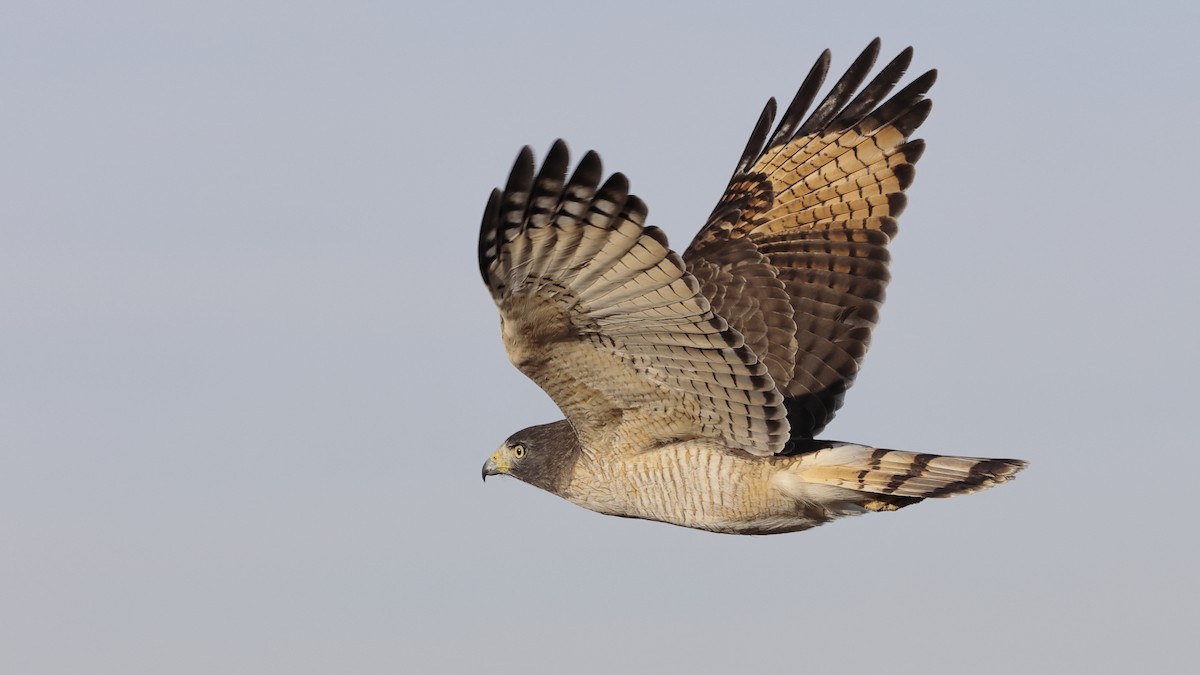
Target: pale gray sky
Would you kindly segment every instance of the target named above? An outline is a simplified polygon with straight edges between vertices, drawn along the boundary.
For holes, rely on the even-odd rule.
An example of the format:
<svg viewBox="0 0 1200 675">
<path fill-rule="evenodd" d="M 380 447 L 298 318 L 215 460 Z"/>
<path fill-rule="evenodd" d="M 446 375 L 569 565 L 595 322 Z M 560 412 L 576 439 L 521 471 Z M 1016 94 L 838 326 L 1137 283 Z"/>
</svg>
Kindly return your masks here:
<svg viewBox="0 0 1200 675">
<path fill-rule="evenodd" d="M 1196 9 L 1148 3 L 1102 9 L 1087 3 L 700 3 L 685 9 L 641 3 L 447 5 L 368 2 L 8 2 L 0 6 L 0 673 L 15 674 L 525 672 L 841 672 L 885 668 L 889 673 L 1184 672 L 1200 620 L 1193 476 L 1200 474 L 1195 437 L 1200 232 L 1189 206 L 1197 173 Z M 504 360 L 494 308 L 476 274 L 475 239 L 484 202 L 527 142 L 542 155 L 556 136 L 625 173 L 676 246 L 686 244 L 716 200 L 768 95 L 788 101 L 821 48 L 832 47 L 838 73 L 877 34 L 887 58 L 914 44 L 914 70 L 940 69 L 924 154 L 894 248 L 894 280 L 866 367 L 826 437 L 919 451 L 1028 458 L 1033 466 L 1004 488 L 772 538 L 733 537 L 595 515 L 512 480 L 479 481 L 481 462 L 512 430 L 558 417 L 551 401 Z"/>
</svg>

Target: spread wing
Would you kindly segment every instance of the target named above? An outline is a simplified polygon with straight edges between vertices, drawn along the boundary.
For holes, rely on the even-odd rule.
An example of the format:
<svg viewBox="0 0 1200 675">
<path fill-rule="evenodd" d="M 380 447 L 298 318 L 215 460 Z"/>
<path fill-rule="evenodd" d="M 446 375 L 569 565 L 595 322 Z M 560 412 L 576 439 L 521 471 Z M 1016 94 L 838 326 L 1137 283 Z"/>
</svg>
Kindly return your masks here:
<svg viewBox="0 0 1200 675">
<path fill-rule="evenodd" d="M 552 397 L 586 445 L 640 450 L 674 440 L 708 437 L 761 456 L 782 450 L 789 437 L 783 400 L 766 368 L 740 334 L 715 312 L 660 230 L 644 226 L 647 211 L 640 199 L 628 193 L 628 180 L 616 173 L 600 186 L 601 164 L 597 154 L 588 152 L 567 181 L 568 152 L 563 141 L 556 141 L 535 178 L 532 153 L 527 146 L 519 155 L 505 189 L 492 194 L 482 222 L 479 249 L 480 271 L 500 311 L 503 340 L 510 360 Z"/>
<path fill-rule="evenodd" d="M 889 276 L 887 244 L 897 231 L 896 219 L 905 205 L 904 191 L 910 184 L 925 143 L 908 138 L 928 115 L 932 103 L 923 97 L 936 79 L 936 71 L 928 71 L 881 104 L 903 75 L 911 60 L 912 48 L 905 49 L 856 95 L 879 54 L 879 39 L 874 40 L 805 120 L 829 67 L 829 51 L 822 53 L 773 133 L 768 136 L 775 113 L 775 99 L 769 100 L 721 201 L 682 257 L 716 312 L 744 335 L 747 343 L 762 358 L 784 399 L 793 438 L 813 438 L 832 418 L 861 366 Z"/>
</svg>

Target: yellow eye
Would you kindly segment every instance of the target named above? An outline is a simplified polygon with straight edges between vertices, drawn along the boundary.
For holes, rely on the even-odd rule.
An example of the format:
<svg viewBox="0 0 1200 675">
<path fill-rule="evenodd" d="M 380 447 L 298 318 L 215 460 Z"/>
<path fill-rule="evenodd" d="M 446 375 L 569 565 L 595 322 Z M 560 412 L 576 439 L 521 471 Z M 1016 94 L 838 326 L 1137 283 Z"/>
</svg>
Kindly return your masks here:
<svg viewBox="0 0 1200 675">
<path fill-rule="evenodd" d="M 526 453 L 526 449 L 523 444 L 519 444 L 513 447 L 513 453 L 516 458 L 520 459 L 524 457 Z"/>
</svg>

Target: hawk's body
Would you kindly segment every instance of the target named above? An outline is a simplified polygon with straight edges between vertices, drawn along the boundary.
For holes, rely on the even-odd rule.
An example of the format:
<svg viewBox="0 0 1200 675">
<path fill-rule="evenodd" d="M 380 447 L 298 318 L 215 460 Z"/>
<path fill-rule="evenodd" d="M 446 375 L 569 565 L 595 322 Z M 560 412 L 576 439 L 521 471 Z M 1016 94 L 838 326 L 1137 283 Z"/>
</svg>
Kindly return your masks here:
<svg viewBox="0 0 1200 675">
<path fill-rule="evenodd" d="M 841 514 L 861 512 L 863 507 L 854 505 L 859 496 L 850 489 L 804 482 L 801 478 L 789 482 L 786 477 L 795 477 L 805 462 L 804 457 L 758 457 L 732 452 L 717 442 L 698 440 L 673 443 L 648 452 L 614 458 L 583 457 L 561 496 L 581 506 L 601 513 L 669 522 L 683 526 L 728 533 L 759 534 L 788 532 L 810 528 Z"/>
<path fill-rule="evenodd" d="M 905 50 L 855 96 L 878 52 L 878 40 L 864 52 L 808 118 L 804 119 L 828 68 L 828 52 L 822 56 L 769 139 L 775 104 L 769 101 L 725 194 L 682 258 L 671 251 L 661 230 L 645 226 L 646 209 L 619 173 L 600 184 L 601 166 L 595 153 L 586 154 L 568 181 L 566 145 L 557 141 L 536 176 L 530 149 L 522 150 L 504 191 L 494 191 L 484 217 L 479 250 L 481 272 L 500 310 L 504 343 L 513 363 L 547 391 L 567 416 L 563 421 L 518 432 L 485 464 L 485 474 L 508 473 L 595 511 L 723 532 L 768 533 L 805 529 L 844 514 L 899 508 L 927 497 L 969 493 L 1006 480 L 1025 465 L 1020 461 L 941 457 L 812 440 L 833 416 L 862 362 L 888 277 L 886 249 L 924 144 L 907 137 L 928 115 L 932 70 L 881 104 L 907 66 L 912 50 Z"/>
</svg>

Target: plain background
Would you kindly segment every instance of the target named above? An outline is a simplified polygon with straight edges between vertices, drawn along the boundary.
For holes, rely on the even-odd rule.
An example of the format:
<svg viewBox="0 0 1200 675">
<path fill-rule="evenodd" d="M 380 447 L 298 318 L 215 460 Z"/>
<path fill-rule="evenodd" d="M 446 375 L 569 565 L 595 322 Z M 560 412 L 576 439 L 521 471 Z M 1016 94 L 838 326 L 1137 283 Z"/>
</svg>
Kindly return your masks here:
<svg viewBox="0 0 1200 675">
<path fill-rule="evenodd" d="M 1186 672 L 1200 621 L 1196 524 L 1197 245 L 1197 10 L 1160 4 L 922 3 L 469 4 L 338 2 L 7 2 L 0 4 L 0 671 L 5 673 L 790 672 Z M 821 48 L 832 47 L 837 74 L 877 34 L 886 58 L 914 44 L 913 74 L 937 66 L 934 112 L 919 134 L 929 141 L 894 248 L 894 281 L 863 373 L 825 436 L 910 450 L 1028 458 L 1032 468 L 1001 489 L 776 537 L 732 537 L 592 514 L 512 480 L 479 481 L 480 464 L 512 430 L 558 417 L 550 400 L 505 361 L 492 304 L 477 276 L 474 240 L 485 199 L 526 142 L 542 155 L 556 136 L 625 173 L 677 247 L 687 243 L 717 199 L 767 96 L 789 100 Z"/>
</svg>

